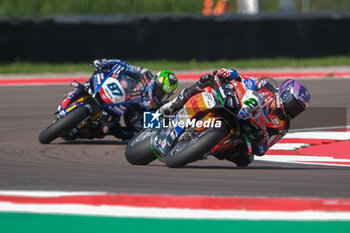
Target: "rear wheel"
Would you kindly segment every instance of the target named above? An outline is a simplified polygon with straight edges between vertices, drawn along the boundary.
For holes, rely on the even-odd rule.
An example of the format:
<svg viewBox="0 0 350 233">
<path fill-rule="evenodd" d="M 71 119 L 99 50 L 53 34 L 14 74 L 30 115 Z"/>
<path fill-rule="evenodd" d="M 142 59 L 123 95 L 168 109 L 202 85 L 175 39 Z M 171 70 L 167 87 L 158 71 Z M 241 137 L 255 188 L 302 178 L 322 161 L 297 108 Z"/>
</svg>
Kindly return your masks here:
<svg viewBox="0 0 350 233">
<path fill-rule="evenodd" d="M 39 142 L 43 144 L 47 144 L 51 142 L 57 138 L 62 135 L 63 131 L 73 128 L 76 125 L 81 122 L 87 117 L 88 117 L 90 113 L 88 109 L 84 106 L 80 106 L 70 112 L 65 116 L 54 123 L 52 124 L 40 133 L 39 138 Z"/>
<path fill-rule="evenodd" d="M 190 128 L 186 128 L 179 140 L 167 154 L 165 160 L 167 167 L 178 168 L 182 167 L 187 164 L 203 158 L 203 156 L 209 152 L 216 144 L 226 136 L 229 131 L 228 127 L 223 120 L 220 128 L 209 128 L 202 131 L 197 131 Z M 189 135 L 183 135 L 187 133 Z"/>
<path fill-rule="evenodd" d="M 151 149 L 151 146 L 150 141 L 153 134 L 153 130 L 148 129 L 140 132 L 133 138 L 130 141 L 127 145 L 125 151 L 125 156 L 128 162 L 134 165 L 146 165 L 156 159 L 156 157 Z"/>
</svg>

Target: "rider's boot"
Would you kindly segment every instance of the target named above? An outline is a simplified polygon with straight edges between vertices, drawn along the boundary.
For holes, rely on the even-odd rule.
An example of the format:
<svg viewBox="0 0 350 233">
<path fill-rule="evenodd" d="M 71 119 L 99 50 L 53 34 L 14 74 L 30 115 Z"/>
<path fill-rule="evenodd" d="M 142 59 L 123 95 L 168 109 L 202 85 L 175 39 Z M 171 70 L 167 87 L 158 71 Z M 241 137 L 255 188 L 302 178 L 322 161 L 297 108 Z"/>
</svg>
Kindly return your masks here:
<svg viewBox="0 0 350 233">
<path fill-rule="evenodd" d="M 108 135 L 112 135 L 119 139 L 122 139 L 123 141 L 130 140 L 133 136 L 128 132 L 126 127 L 122 127 L 120 123 L 117 121 L 112 121 L 114 122 L 110 124 L 109 127 Z"/>
<path fill-rule="evenodd" d="M 161 107 L 160 107 L 159 111 L 164 115 L 169 115 L 173 114 L 182 108 L 184 105 L 185 104 L 183 100 L 179 95 L 178 97 L 177 97 L 171 101 L 165 104 Z"/>
</svg>

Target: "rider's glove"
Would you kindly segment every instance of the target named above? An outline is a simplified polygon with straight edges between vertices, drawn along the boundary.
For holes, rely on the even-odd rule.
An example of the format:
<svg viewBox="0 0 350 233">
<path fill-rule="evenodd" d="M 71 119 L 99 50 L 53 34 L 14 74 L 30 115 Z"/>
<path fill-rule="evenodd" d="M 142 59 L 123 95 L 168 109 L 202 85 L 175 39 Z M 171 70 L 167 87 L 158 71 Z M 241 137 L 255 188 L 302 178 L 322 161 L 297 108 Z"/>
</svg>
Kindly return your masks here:
<svg viewBox="0 0 350 233">
<path fill-rule="evenodd" d="M 221 68 L 223 69 L 213 71 L 213 75 L 217 76 L 223 84 L 224 83 L 228 81 L 226 80 L 230 80 L 233 79 L 237 81 L 242 81 L 242 77 L 239 74 L 235 69 L 227 69 Z"/>
<path fill-rule="evenodd" d="M 209 74 L 205 74 L 200 77 L 200 78 L 197 82 L 199 88 L 203 89 L 212 85 L 214 80 L 215 80 L 213 75 Z"/>
<path fill-rule="evenodd" d="M 231 75 L 229 71 L 223 68 L 219 70 L 218 70 L 216 74 L 219 78 L 222 78 L 227 79 L 231 77 Z"/>
<path fill-rule="evenodd" d="M 107 59 L 97 59 L 93 61 L 92 64 L 96 69 L 97 70 L 102 71 L 104 68 L 107 62 Z"/>
</svg>

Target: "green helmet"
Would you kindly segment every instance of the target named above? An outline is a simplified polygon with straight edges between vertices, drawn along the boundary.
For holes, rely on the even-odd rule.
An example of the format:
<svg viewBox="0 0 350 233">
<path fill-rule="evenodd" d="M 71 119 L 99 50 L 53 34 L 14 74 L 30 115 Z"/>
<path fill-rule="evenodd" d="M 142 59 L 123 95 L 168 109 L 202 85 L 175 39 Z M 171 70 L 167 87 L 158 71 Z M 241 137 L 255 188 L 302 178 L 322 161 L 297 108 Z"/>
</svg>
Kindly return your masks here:
<svg viewBox="0 0 350 233">
<path fill-rule="evenodd" d="M 151 88 L 151 97 L 156 103 L 160 103 L 168 99 L 172 94 L 176 92 L 178 85 L 178 81 L 174 73 L 168 70 L 160 70 L 153 78 L 153 85 Z"/>
</svg>

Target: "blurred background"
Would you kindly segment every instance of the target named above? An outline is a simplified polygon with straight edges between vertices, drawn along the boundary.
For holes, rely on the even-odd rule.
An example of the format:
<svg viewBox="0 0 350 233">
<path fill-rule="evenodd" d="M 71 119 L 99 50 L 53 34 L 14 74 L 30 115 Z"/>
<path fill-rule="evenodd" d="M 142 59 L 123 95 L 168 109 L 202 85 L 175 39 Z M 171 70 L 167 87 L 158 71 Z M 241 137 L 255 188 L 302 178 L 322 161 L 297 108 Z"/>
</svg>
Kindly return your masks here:
<svg viewBox="0 0 350 233">
<path fill-rule="evenodd" d="M 205 2 L 209 3 L 213 2 L 214 6 L 221 1 L 217 0 L 204 1 L 204 0 L 149 0 L 59 0 L 0 0 L 0 14 L 3 16 L 43 16 L 66 15 L 85 15 L 108 14 L 121 14 L 125 15 L 132 14 L 153 14 L 157 13 L 188 14 L 195 14 L 202 13 L 203 7 Z M 350 11 L 350 4 L 348 0 L 226 0 L 229 7 L 226 13 L 236 13 L 255 12 L 251 9 L 256 9 L 256 13 L 288 12 L 313 12 L 346 11 Z"/>
<path fill-rule="evenodd" d="M 44 63 L 75 63 L 88 62 L 96 58 L 119 58 L 127 60 L 140 61 L 156 60 L 201 62 L 222 60 L 226 61 L 241 60 L 287 58 L 300 59 L 323 58 L 340 62 L 337 58 L 341 57 L 340 65 L 348 65 L 350 50 L 350 1 L 346 0 L 186 0 L 29 0 L 0 0 L 0 64 L 25 62 Z"/>
</svg>

